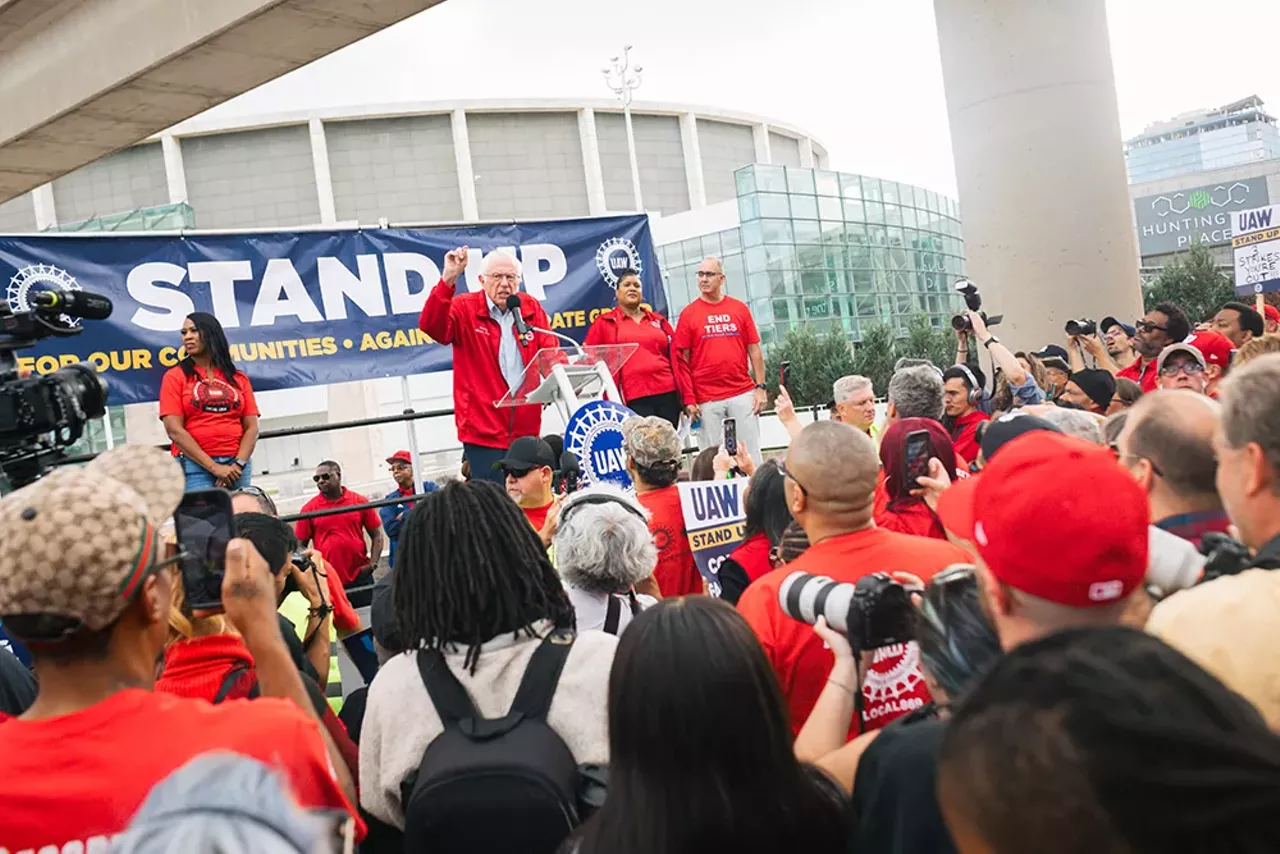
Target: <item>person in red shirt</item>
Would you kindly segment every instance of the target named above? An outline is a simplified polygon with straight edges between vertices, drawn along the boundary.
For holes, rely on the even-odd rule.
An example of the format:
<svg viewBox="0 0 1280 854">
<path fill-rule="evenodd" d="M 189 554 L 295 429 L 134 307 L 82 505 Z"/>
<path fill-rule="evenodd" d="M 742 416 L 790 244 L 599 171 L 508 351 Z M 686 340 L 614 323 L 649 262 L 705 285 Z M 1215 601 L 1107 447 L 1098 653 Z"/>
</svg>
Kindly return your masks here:
<svg viewBox="0 0 1280 854">
<path fill-rule="evenodd" d="M 552 487 L 553 474 L 556 462 L 554 451 L 544 439 L 532 437 L 520 437 L 512 443 L 498 465 L 504 477 L 507 494 L 519 505 L 531 525 L 542 537 L 545 545 L 549 543 L 551 532 L 548 528 L 548 518 L 555 503 Z"/>
<path fill-rule="evenodd" d="M 753 472 L 744 494 L 744 535 L 742 543 L 735 548 L 722 563 L 717 574 L 720 584 L 720 597 L 731 604 L 736 604 L 742 593 L 751 583 L 774 569 L 778 561 L 777 550 L 786 529 L 793 521 L 787 502 L 785 491 L 785 479 L 775 462 L 770 459 Z"/>
<path fill-rule="evenodd" d="M 1162 350 L 1171 344 L 1184 341 L 1191 333 L 1191 324 L 1182 309 L 1171 303 L 1165 302 L 1157 305 L 1136 323 L 1137 333 L 1134 338 L 1134 346 L 1140 356 L 1133 363 L 1116 372 L 1116 376 L 1130 379 L 1139 383 L 1144 393 L 1152 392 L 1159 386 L 1157 360 Z"/>
<path fill-rule="evenodd" d="M 659 554 L 654 576 L 662 597 L 668 597 L 702 593 L 705 588 L 692 554 L 676 483 L 680 469 L 681 445 L 674 428 L 664 419 L 656 417 L 628 419 L 623 425 L 628 472 L 634 482 L 637 498 L 650 514 L 649 525 Z"/>
<path fill-rule="evenodd" d="M 513 390 L 520 390 L 523 373 L 539 349 L 559 347 L 556 337 L 533 329 L 550 330 L 550 322 L 540 303 L 529 294 L 518 295 L 522 276 L 520 263 L 511 255 L 495 250 L 484 258 L 479 291 L 455 296 L 457 282 L 469 265 L 469 248 L 461 247 L 447 253 L 442 277 L 425 302 L 418 327 L 439 343 L 453 346 L 453 384 L 455 424 L 472 477 L 502 483 L 500 467 L 495 466 L 516 437 L 540 435 L 541 404 L 499 408 L 494 404 Z M 509 297 L 520 296 L 519 308 L 508 307 Z M 517 315 L 530 331 L 521 335 Z"/>
<path fill-rule="evenodd" d="M 700 443 L 703 448 L 718 447 L 722 442 L 723 421 L 727 418 L 735 418 L 738 442 L 745 445 L 758 465 L 762 462 L 757 415 L 766 407 L 765 363 L 755 322 L 746 304 L 723 293 L 725 278 L 720 259 L 709 257 L 702 261 L 697 271 L 699 296 L 682 311 L 676 327 L 675 347 L 690 364 L 695 404 L 685 409 L 693 420 L 701 419 Z"/>
<path fill-rule="evenodd" d="M 927 460 L 935 458 L 942 463 L 945 471 L 952 474 L 956 469 L 956 455 L 951 441 L 945 429 L 936 420 L 923 418 L 908 418 L 896 422 L 881 438 L 879 453 L 884 477 L 884 488 L 889 500 L 882 510 L 877 508 L 874 517 L 877 526 L 890 531 L 945 540 L 946 534 L 933 511 L 919 495 L 912 495 L 921 487 L 908 479 L 906 455 L 907 436 L 918 431 L 927 432 L 929 440 Z"/>
<path fill-rule="evenodd" d="M 36 701 L 21 717 L 0 722 L 0 750 L 6 771 L 0 784 L 0 851 L 105 851 L 112 836 L 122 831 L 154 785 L 195 756 L 212 751 L 228 751 L 261 760 L 282 774 L 294 797 L 305 807 L 342 810 L 355 817 L 352 779 L 316 719 L 276 621 L 272 578 L 267 564 L 248 541 L 233 538 L 227 548 L 221 594 L 224 613 L 240 627 L 258 674 L 262 697 L 250 703 L 234 702 L 221 705 L 152 692 L 156 661 L 164 645 L 172 595 L 174 559 L 162 559 L 160 528 L 175 511 L 185 487 L 181 469 L 167 453 L 153 447 L 132 444 L 110 450 L 83 469 L 61 469 L 0 501 L 0 614 L 6 631 L 20 639 L 33 655 L 40 688 Z"/>
<path fill-rule="evenodd" d="M 352 586 L 362 574 L 369 575 L 381 554 L 385 542 L 378 512 L 372 509 L 301 519 L 294 528 L 303 549 L 313 540 L 344 586 Z M 300 509 L 302 514 L 368 503 L 367 498 L 344 487 L 341 482 L 342 473 L 339 464 L 333 461 L 324 461 L 319 464 L 313 477 L 319 492 Z M 365 537 L 366 530 L 370 540 L 367 552 Z"/>
<path fill-rule="evenodd" d="M 587 347 L 633 343 L 640 346 L 614 376 L 624 403 L 638 415 L 663 417 L 677 427 L 684 408 L 695 404 L 688 362 L 675 356 L 675 333 L 666 318 L 644 307 L 641 281 L 637 271 L 630 268 L 620 272 L 616 288 L 617 307 L 600 315 L 589 328 L 584 343 Z"/>
<path fill-rule="evenodd" d="M 927 581 L 938 571 L 953 564 L 970 562 L 967 552 L 947 542 L 892 532 L 876 527 L 872 519 L 873 496 L 879 464 L 874 443 L 865 434 L 846 424 L 819 422 L 808 426 L 789 448 L 784 465 L 788 502 L 793 516 L 804 529 L 812 545 L 795 560 L 755 581 L 742 596 L 737 606 L 762 642 L 788 701 L 793 731 L 798 734 L 821 692 L 835 660 L 812 627 L 786 616 L 778 602 L 779 589 L 787 576 L 796 571 L 829 577 L 839 582 L 855 583 L 864 576 L 881 572 L 907 572 Z M 919 664 L 919 651 L 914 642 L 878 650 L 863 687 L 865 727 L 878 728 L 930 701 Z M 860 729 L 856 721 L 849 734 L 854 737 Z"/>
<path fill-rule="evenodd" d="M 232 361 L 227 340 L 220 322 L 211 314 L 196 312 L 187 316 L 181 330 L 183 349 L 187 357 L 164 374 L 159 395 L 159 416 L 172 443 L 172 452 L 183 464 L 187 491 L 217 487 L 233 488 L 250 486 L 252 472 L 250 460 L 259 434 L 259 412 L 249 379 Z"/>
<path fill-rule="evenodd" d="M 944 372 L 944 417 L 943 424 L 950 432 L 955 454 L 969 464 L 976 460 L 979 449 L 977 430 L 979 424 L 990 419 L 989 415 L 978 408 L 983 392 L 984 378 L 979 368 L 962 365 L 955 365 Z"/>
</svg>

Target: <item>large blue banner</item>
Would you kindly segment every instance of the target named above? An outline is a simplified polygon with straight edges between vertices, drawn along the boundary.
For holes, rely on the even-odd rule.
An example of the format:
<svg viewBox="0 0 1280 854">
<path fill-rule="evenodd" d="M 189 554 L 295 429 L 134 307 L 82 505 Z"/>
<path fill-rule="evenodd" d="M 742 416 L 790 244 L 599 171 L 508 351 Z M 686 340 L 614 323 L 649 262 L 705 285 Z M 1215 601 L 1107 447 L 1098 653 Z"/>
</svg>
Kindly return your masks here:
<svg viewBox="0 0 1280 854">
<path fill-rule="evenodd" d="M 0 236 L 0 275 L 10 311 L 28 311 L 33 292 L 59 288 L 80 289 L 106 295 L 115 305 L 109 321 L 80 321 L 83 331 L 72 338 L 50 338 L 19 352 L 19 369 L 47 374 L 66 364 L 87 360 L 107 379 L 112 405 L 156 400 L 162 375 L 181 358 L 179 331 L 186 314 L 202 310 L 216 315 L 226 330 L 234 358 L 258 391 L 445 370 L 451 368 L 451 348 L 437 344 L 418 329 L 418 318 L 428 292 L 438 282 L 445 252 L 462 244 L 472 248 L 465 287 L 478 291 L 484 254 L 503 250 L 521 258 L 525 291 L 542 302 L 556 330 L 581 341 L 594 317 L 613 306 L 617 273 L 630 266 L 640 271 L 648 304 L 663 314 L 668 308 L 646 216 L 629 216 L 552 222 L 410 230 L 392 229 L 260 233 L 237 235 L 100 236 Z"/>
</svg>

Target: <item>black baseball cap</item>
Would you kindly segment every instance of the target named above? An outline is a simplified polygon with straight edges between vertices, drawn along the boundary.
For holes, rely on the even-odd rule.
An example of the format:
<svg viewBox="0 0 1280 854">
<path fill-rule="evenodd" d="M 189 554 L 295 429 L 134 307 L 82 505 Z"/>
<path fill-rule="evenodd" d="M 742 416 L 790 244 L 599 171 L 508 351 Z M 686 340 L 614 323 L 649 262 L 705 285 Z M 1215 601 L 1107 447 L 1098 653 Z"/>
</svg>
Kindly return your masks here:
<svg viewBox="0 0 1280 854">
<path fill-rule="evenodd" d="M 512 443 L 503 459 L 493 465 L 494 469 L 504 468 L 521 471 L 544 467 L 555 469 L 556 464 L 554 451 L 548 443 L 539 437 L 529 436 L 518 438 Z"/>
<path fill-rule="evenodd" d="M 1031 414 L 1014 411 L 987 423 L 980 445 L 983 458 L 988 464 L 1000 448 L 1013 439 L 1028 432 L 1039 430 L 1062 433 L 1060 428 L 1043 418 Z"/>
<path fill-rule="evenodd" d="M 1104 334 L 1110 329 L 1115 326 L 1120 326 L 1127 336 L 1132 337 L 1136 335 L 1136 330 L 1134 326 L 1122 322 L 1112 316 L 1107 316 L 1102 319 L 1098 326 L 1099 330 Z"/>
<path fill-rule="evenodd" d="M 1069 362 L 1069 355 L 1065 348 L 1058 345 L 1051 344 L 1046 346 L 1041 350 L 1033 353 L 1034 356 L 1042 360 L 1049 358 L 1059 358 L 1065 362 Z"/>
</svg>

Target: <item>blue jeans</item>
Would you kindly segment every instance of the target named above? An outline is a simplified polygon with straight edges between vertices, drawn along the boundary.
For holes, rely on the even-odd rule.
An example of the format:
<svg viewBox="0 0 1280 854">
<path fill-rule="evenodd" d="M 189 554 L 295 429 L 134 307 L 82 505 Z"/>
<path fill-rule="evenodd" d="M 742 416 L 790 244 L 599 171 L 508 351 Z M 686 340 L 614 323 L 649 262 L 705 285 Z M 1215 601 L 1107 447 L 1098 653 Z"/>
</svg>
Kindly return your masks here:
<svg viewBox="0 0 1280 854">
<path fill-rule="evenodd" d="M 464 450 L 470 465 L 471 479 L 476 480 L 487 480 L 505 487 L 505 474 L 500 470 L 492 467 L 506 456 L 507 448 L 492 448 L 464 443 Z"/>
<path fill-rule="evenodd" d="M 214 475 L 184 455 L 178 458 L 183 466 L 186 483 L 185 487 L 188 492 L 198 490 L 216 488 Z M 251 460 L 236 483 L 232 485 L 232 489 L 243 488 L 251 485 L 252 473 L 252 464 Z M 212 461 L 224 465 L 229 465 L 235 461 L 235 456 L 213 456 Z"/>
</svg>

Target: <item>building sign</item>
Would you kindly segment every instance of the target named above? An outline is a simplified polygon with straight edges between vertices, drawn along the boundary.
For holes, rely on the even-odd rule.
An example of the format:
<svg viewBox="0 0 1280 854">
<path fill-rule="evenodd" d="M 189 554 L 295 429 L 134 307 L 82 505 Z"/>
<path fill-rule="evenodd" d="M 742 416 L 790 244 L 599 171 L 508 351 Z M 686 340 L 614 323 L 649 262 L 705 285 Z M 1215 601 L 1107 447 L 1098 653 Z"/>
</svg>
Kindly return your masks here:
<svg viewBox="0 0 1280 854">
<path fill-rule="evenodd" d="M 1266 178 L 1260 177 L 1199 187 L 1139 198 L 1134 201 L 1139 242 L 1140 255 L 1144 257 L 1163 255 L 1183 251 L 1198 243 L 1209 246 L 1226 245 L 1232 241 L 1232 217 L 1233 212 L 1261 207 L 1270 203 Z"/>
<path fill-rule="evenodd" d="M 1232 241 L 1235 267 L 1235 287 L 1238 295 L 1249 295 L 1280 290 L 1280 205 L 1233 213 L 1233 237 Z"/>
</svg>

